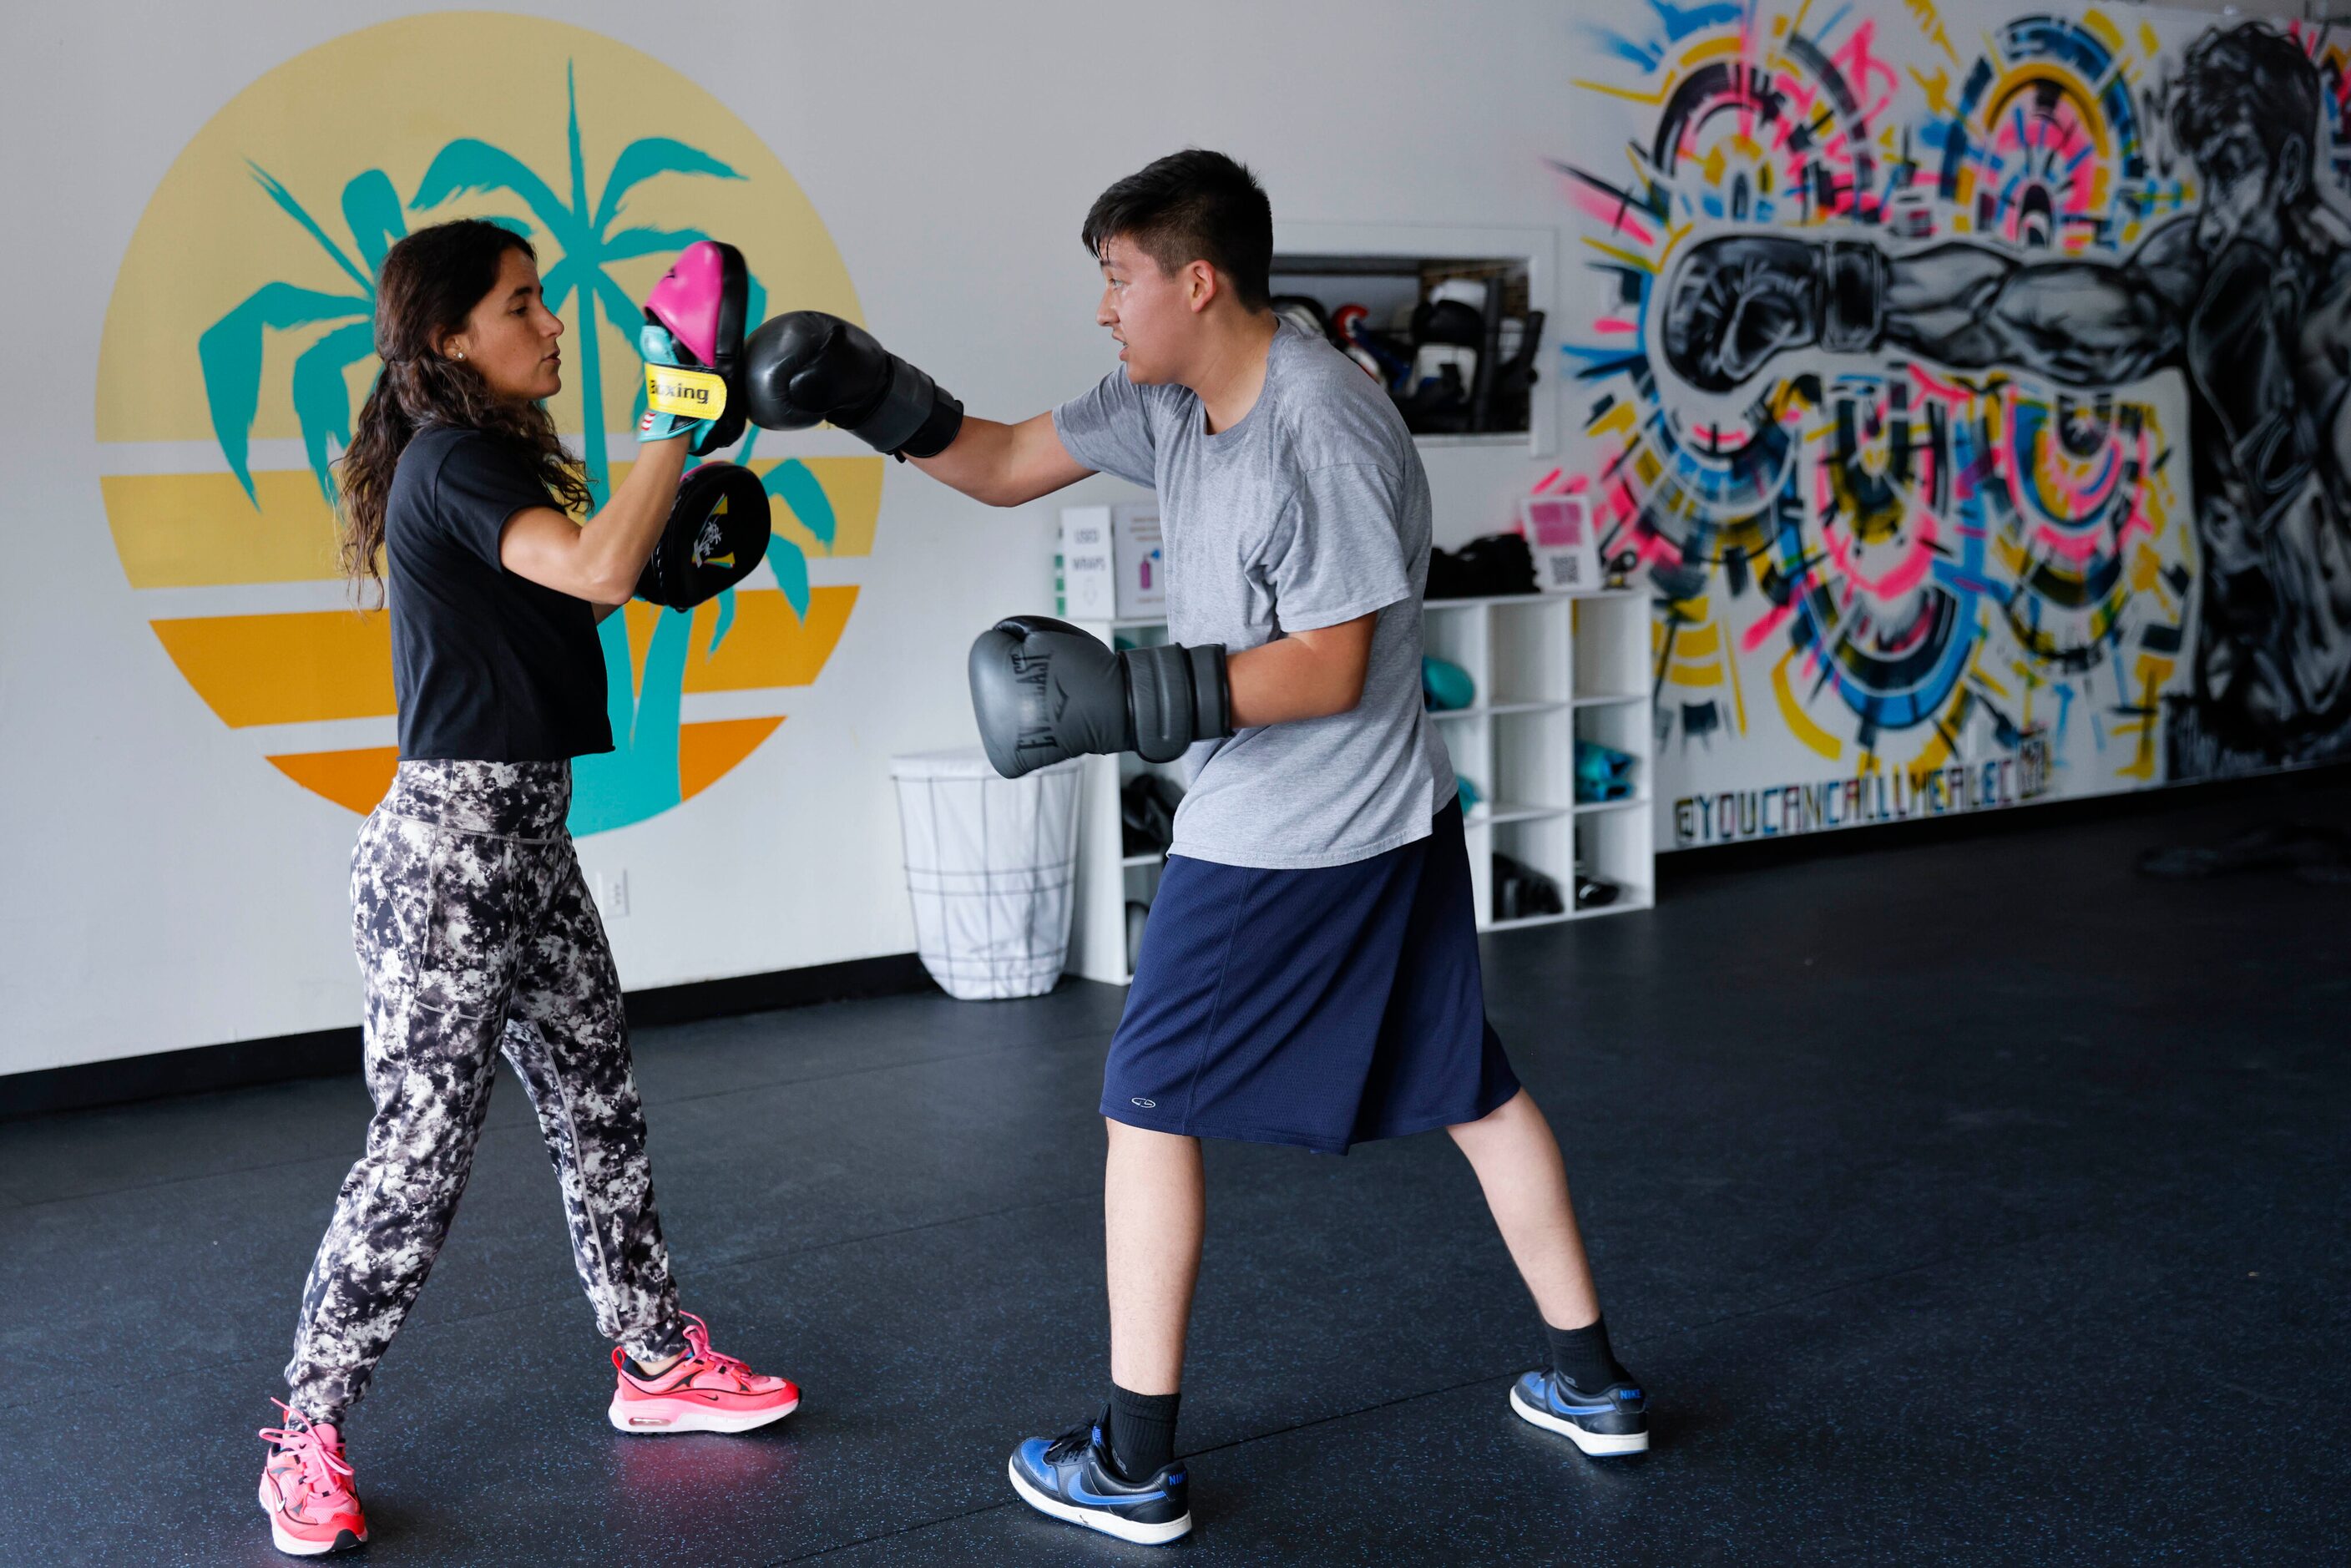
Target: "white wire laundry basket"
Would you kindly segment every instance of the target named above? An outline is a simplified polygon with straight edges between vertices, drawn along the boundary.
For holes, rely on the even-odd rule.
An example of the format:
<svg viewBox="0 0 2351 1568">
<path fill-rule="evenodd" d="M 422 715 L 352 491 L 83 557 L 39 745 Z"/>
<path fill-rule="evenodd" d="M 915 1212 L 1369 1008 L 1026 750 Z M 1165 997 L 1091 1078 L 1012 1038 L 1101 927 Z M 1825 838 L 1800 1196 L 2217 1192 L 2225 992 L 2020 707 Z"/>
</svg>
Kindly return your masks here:
<svg viewBox="0 0 2351 1568">
<path fill-rule="evenodd" d="M 1079 758 L 1066 759 L 1010 781 L 998 776 L 978 747 L 895 756 L 891 765 L 898 793 L 907 882 L 914 912 L 918 956 L 930 975 L 950 995 L 962 999 L 998 999 L 1043 994 L 1057 983 L 1066 961 L 1071 919 L 1081 772 Z"/>
</svg>

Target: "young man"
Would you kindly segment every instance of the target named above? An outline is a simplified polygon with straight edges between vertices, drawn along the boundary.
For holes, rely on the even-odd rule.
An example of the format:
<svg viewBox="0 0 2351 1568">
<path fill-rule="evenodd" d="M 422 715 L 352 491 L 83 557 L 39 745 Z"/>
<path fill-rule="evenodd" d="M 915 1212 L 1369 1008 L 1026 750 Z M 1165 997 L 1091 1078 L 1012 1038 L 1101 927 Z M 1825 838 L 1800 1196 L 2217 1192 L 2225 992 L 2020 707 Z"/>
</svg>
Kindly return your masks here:
<svg viewBox="0 0 2351 1568">
<path fill-rule="evenodd" d="M 804 311 L 769 322 L 747 346 L 747 394 L 756 421 L 782 428 L 829 419 L 982 502 L 1019 506 L 1102 470 L 1157 489 L 1168 557 L 1169 646 L 1117 654 L 1064 623 L 1036 616 L 1003 622 L 975 645 L 970 669 L 981 730 L 999 769 L 1010 775 L 1074 753 L 1124 751 L 1197 762 L 1105 1076 L 1107 1235 L 1113 1387 L 1104 1416 L 1020 1445 L 1008 1466 L 1018 1493 L 1043 1512 L 1134 1542 L 1169 1542 L 1190 1529 L 1185 1475 L 1173 1448 L 1186 1333 L 1205 1224 L 1200 1136 L 1276 1142 L 1341 1154 L 1353 1143 L 1446 1127 L 1469 1159 L 1548 1329 L 1553 1364 L 1512 1387 L 1518 1414 L 1598 1455 L 1646 1448 L 1643 1396 L 1610 1353 L 1554 1138 L 1484 1019 L 1471 887 L 1452 767 L 1420 700 L 1421 600 L 1432 531 L 1428 484 L 1408 434 L 1383 390 L 1330 345 L 1280 322 L 1270 308 L 1270 207 L 1249 172 L 1224 155 L 1195 150 L 1162 159 L 1103 193 L 1082 229 L 1106 280 L 1097 319 L 1121 345 L 1122 369 L 1054 412 L 1010 426 L 978 419 L 854 325 Z"/>
</svg>

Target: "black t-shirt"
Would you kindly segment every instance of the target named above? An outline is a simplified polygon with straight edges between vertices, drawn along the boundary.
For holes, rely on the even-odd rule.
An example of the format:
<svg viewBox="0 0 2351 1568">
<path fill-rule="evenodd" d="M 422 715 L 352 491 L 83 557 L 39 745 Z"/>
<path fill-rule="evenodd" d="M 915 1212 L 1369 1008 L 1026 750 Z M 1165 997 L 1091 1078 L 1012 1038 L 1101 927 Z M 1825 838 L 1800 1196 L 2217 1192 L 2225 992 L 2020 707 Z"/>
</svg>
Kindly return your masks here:
<svg viewBox="0 0 2351 1568">
<path fill-rule="evenodd" d="M 505 522 L 519 509 L 553 505 L 527 453 L 496 436 L 468 429 L 434 425 L 418 434 L 400 456 L 385 509 L 385 541 L 400 757 L 404 759 L 553 760 L 612 750 L 603 659 L 592 605 L 504 570 L 498 543 Z"/>
</svg>

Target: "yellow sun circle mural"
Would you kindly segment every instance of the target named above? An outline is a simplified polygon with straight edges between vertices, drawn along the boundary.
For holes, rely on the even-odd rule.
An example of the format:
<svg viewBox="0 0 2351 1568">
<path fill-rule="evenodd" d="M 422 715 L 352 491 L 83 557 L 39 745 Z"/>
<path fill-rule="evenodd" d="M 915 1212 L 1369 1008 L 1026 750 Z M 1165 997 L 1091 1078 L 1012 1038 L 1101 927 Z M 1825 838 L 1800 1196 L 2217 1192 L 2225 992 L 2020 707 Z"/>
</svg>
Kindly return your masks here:
<svg viewBox="0 0 2351 1568">
<path fill-rule="evenodd" d="M 739 246 L 754 279 L 752 320 L 801 307 L 862 320 L 848 274 L 821 222 L 783 164 L 717 99 L 655 59 L 593 32 L 538 18 L 445 12 L 389 23 L 339 37 L 273 69 L 232 99 L 189 141 L 146 208 L 119 272 L 102 334 L 96 413 L 105 510 L 128 583 L 169 658 L 209 708 L 289 779 L 360 813 L 381 798 L 396 759 L 389 627 L 381 611 L 358 607 L 337 570 L 331 468 L 379 365 L 371 350 L 373 281 L 384 251 L 405 233 L 454 216 L 488 217 L 523 232 L 537 249 L 549 302 L 568 325 L 565 391 L 549 407 L 601 497 L 626 469 L 642 379 L 634 342 L 639 302 L 682 247 L 706 235 Z M 761 456 L 756 429 L 726 456 L 761 472 L 776 519 L 767 563 L 740 587 L 687 615 L 634 602 L 602 626 L 616 752 L 578 762 L 572 830 L 588 833 L 650 818 L 705 789 L 774 734 L 839 643 L 873 545 L 884 459 Z"/>
</svg>

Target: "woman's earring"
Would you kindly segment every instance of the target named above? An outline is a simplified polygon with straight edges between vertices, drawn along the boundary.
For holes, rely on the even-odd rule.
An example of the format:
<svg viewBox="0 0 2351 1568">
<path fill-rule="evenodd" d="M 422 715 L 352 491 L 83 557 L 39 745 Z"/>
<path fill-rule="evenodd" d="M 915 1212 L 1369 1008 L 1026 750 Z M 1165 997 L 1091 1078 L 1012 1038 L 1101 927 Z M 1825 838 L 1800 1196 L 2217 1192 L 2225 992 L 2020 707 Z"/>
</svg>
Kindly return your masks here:
<svg viewBox="0 0 2351 1568">
<path fill-rule="evenodd" d="M 463 361 L 466 358 L 463 350 L 459 350 L 455 353 L 454 358 L 459 361 Z"/>
</svg>

